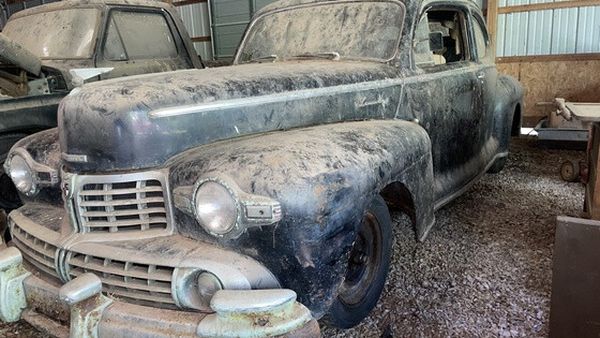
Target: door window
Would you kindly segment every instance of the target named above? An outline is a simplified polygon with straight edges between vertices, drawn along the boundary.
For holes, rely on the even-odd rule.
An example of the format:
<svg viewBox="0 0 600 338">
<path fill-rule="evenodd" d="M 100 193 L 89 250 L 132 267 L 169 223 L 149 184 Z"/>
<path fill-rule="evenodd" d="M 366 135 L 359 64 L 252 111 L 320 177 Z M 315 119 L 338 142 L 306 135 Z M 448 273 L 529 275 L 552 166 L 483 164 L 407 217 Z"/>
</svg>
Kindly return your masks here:
<svg viewBox="0 0 600 338">
<path fill-rule="evenodd" d="M 487 50 L 489 43 L 487 36 L 480 20 L 473 16 L 473 22 L 474 36 L 478 57 L 480 60 L 486 58 L 487 54 Z"/>
<path fill-rule="evenodd" d="M 413 50 L 415 58 L 415 62 L 418 67 L 424 67 L 449 64 L 466 60 L 468 60 L 469 55 L 466 40 L 466 27 L 463 13 L 456 10 L 430 10 L 423 16 L 416 29 L 413 45 Z"/>
<path fill-rule="evenodd" d="M 152 59 L 156 58 L 161 59 L 177 57 L 178 53 L 174 38 L 167 21 L 165 17 L 162 13 L 150 12 L 137 12 L 114 10 L 111 14 L 108 25 L 104 47 L 104 58 L 111 61 L 122 61 L 140 59 Z"/>
</svg>

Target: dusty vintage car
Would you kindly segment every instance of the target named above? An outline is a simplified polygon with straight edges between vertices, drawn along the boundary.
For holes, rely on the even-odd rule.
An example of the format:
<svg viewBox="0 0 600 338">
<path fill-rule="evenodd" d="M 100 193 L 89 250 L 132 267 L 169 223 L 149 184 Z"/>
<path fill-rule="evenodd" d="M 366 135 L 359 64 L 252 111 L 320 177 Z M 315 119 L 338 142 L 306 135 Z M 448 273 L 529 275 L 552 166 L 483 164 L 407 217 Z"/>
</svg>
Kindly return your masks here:
<svg viewBox="0 0 600 338">
<path fill-rule="evenodd" d="M 5 166 L 27 202 L 8 216 L 13 241 L 0 255 L 3 274 L 2 294 L 18 294 L 0 303 L 2 320 L 31 319 L 37 312 L 59 323 L 67 323 L 71 306 L 71 331 L 81 333 L 81 323 L 101 336 L 148 334 L 216 336 L 252 336 L 285 334 L 297 330 L 308 336 L 319 334 L 311 316 L 344 328 L 358 324 L 371 310 L 379 298 L 389 268 L 392 233 L 389 207 L 397 208 L 411 216 L 417 239 L 424 240 L 434 223 L 434 211 L 463 192 L 486 172 L 501 170 L 507 156 L 510 136 L 521 128 L 522 89 L 514 79 L 497 73 L 481 13 L 471 1 L 284 0 L 265 7 L 251 22 L 231 67 L 147 75 L 86 85 L 75 90 L 61 102 L 58 128 L 24 138 L 12 148 Z"/>
<path fill-rule="evenodd" d="M 61 99 L 79 83 L 125 76 L 202 67 L 191 41 L 178 15 L 172 6 L 159 1 L 127 0 L 68 0 L 36 7 L 13 14 L 0 35 L 0 165 L 4 161 L 9 150 L 16 141 L 27 135 L 56 126 L 57 107 Z M 0 209 L 11 209 L 19 205 L 19 201 L 10 181 L 0 168 Z"/>
</svg>

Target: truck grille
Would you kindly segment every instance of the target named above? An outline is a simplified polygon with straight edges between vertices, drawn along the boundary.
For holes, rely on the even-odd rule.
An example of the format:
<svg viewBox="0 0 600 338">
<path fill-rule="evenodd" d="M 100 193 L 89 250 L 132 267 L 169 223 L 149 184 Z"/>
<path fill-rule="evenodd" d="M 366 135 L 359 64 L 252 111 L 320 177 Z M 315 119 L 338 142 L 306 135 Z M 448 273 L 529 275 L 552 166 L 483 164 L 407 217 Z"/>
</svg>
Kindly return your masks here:
<svg viewBox="0 0 600 338">
<path fill-rule="evenodd" d="M 15 224 L 14 224 L 12 232 L 12 240 L 15 245 L 21 252 L 25 260 L 42 272 L 50 276 L 58 279 L 59 276 L 56 270 L 55 257 L 57 251 L 57 247 L 51 244 L 37 238 L 28 233 Z"/>
<path fill-rule="evenodd" d="M 105 293 L 117 298 L 123 298 L 127 301 L 139 303 L 141 302 L 158 303 L 175 306 L 171 293 L 171 281 L 173 268 L 164 266 L 150 265 L 140 264 L 124 261 L 113 260 L 94 256 L 72 253 L 68 259 L 69 271 L 70 276 L 74 278 L 84 273 L 89 272 L 96 274 L 102 281 Z"/>
<path fill-rule="evenodd" d="M 167 193 L 162 178 L 162 174 L 157 172 L 139 174 L 90 176 L 79 176 L 81 182 L 76 190 L 75 202 L 77 207 L 79 223 L 82 232 L 103 233 L 142 232 L 150 230 L 165 230 L 169 228 L 170 219 Z"/>
</svg>

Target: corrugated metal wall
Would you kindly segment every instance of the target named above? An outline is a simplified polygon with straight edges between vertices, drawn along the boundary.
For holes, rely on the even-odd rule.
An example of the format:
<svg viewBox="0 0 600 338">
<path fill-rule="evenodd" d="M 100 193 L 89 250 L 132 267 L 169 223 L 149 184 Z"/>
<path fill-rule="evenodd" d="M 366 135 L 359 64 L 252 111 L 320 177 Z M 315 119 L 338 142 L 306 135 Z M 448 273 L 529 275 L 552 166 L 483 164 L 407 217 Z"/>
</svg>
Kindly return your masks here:
<svg viewBox="0 0 600 338">
<path fill-rule="evenodd" d="M 208 5 L 205 1 L 201 3 L 198 3 L 177 7 L 179 13 L 188 32 L 191 37 L 209 37 L 211 34 Z M 199 42 L 194 42 L 195 49 L 203 60 L 212 60 L 213 56 L 211 42 L 209 41 L 203 41 Z"/>
<path fill-rule="evenodd" d="M 600 52 L 600 6 L 590 6 L 586 7 L 555 9 L 503 14 L 498 15 L 497 46 L 497 56 L 501 57 L 508 56 L 517 56 L 563 54 Z M 499 7 L 550 2 L 554 1 L 530 0 L 499 0 Z"/>
<path fill-rule="evenodd" d="M 215 59 L 224 59 L 232 57 L 251 18 L 256 11 L 275 0 L 211 0 L 210 3 L 211 17 L 213 29 L 213 39 Z"/>
</svg>

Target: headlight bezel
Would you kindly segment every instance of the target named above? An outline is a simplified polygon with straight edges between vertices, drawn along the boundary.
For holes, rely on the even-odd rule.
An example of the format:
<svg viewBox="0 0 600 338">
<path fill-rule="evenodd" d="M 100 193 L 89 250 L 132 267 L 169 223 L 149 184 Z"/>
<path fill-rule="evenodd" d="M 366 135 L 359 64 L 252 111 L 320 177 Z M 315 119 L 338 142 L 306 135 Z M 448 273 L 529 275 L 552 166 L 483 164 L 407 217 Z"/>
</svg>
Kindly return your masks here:
<svg viewBox="0 0 600 338">
<path fill-rule="evenodd" d="M 228 184 L 228 183 L 217 177 L 209 177 L 198 180 L 195 184 L 193 191 L 191 203 L 192 203 L 192 210 L 196 219 L 205 231 L 216 237 L 229 237 L 233 234 L 236 234 L 240 232 L 241 217 L 242 213 L 242 208 L 240 204 L 239 199 L 236 193 Z M 208 183 L 214 183 L 220 185 L 228 193 L 234 204 L 236 214 L 234 223 L 230 226 L 228 231 L 222 233 L 214 231 L 205 225 L 203 225 L 197 210 L 197 203 L 199 192 L 203 185 Z"/>
<path fill-rule="evenodd" d="M 27 167 L 30 173 L 31 179 L 31 186 L 26 192 L 18 188 L 19 192 L 29 197 L 33 197 L 39 193 L 40 189 L 44 187 L 54 186 L 60 182 L 58 171 L 35 161 L 26 149 L 19 147 L 12 149 L 4 162 L 4 170 L 14 183 L 12 172 L 13 170 L 13 162 L 15 157 L 19 157 Z"/>
<path fill-rule="evenodd" d="M 250 227 L 265 226 L 273 225 L 279 222 L 282 218 L 282 211 L 281 204 L 277 201 L 269 197 L 247 193 L 241 189 L 233 179 L 226 175 L 220 174 L 200 177 L 195 183 L 193 187 L 187 186 L 179 187 L 174 190 L 175 202 L 177 208 L 194 217 L 198 223 L 206 232 L 215 237 L 226 240 L 238 238 L 242 234 Z M 204 184 L 209 182 L 216 183 L 224 187 L 235 203 L 237 212 L 236 222 L 230 230 L 226 233 L 216 233 L 202 225 L 197 213 L 197 198 L 200 187 Z M 188 198 L 183 196 L 189 196 L 190 190 L 192 195 Z"/>
</svg>

